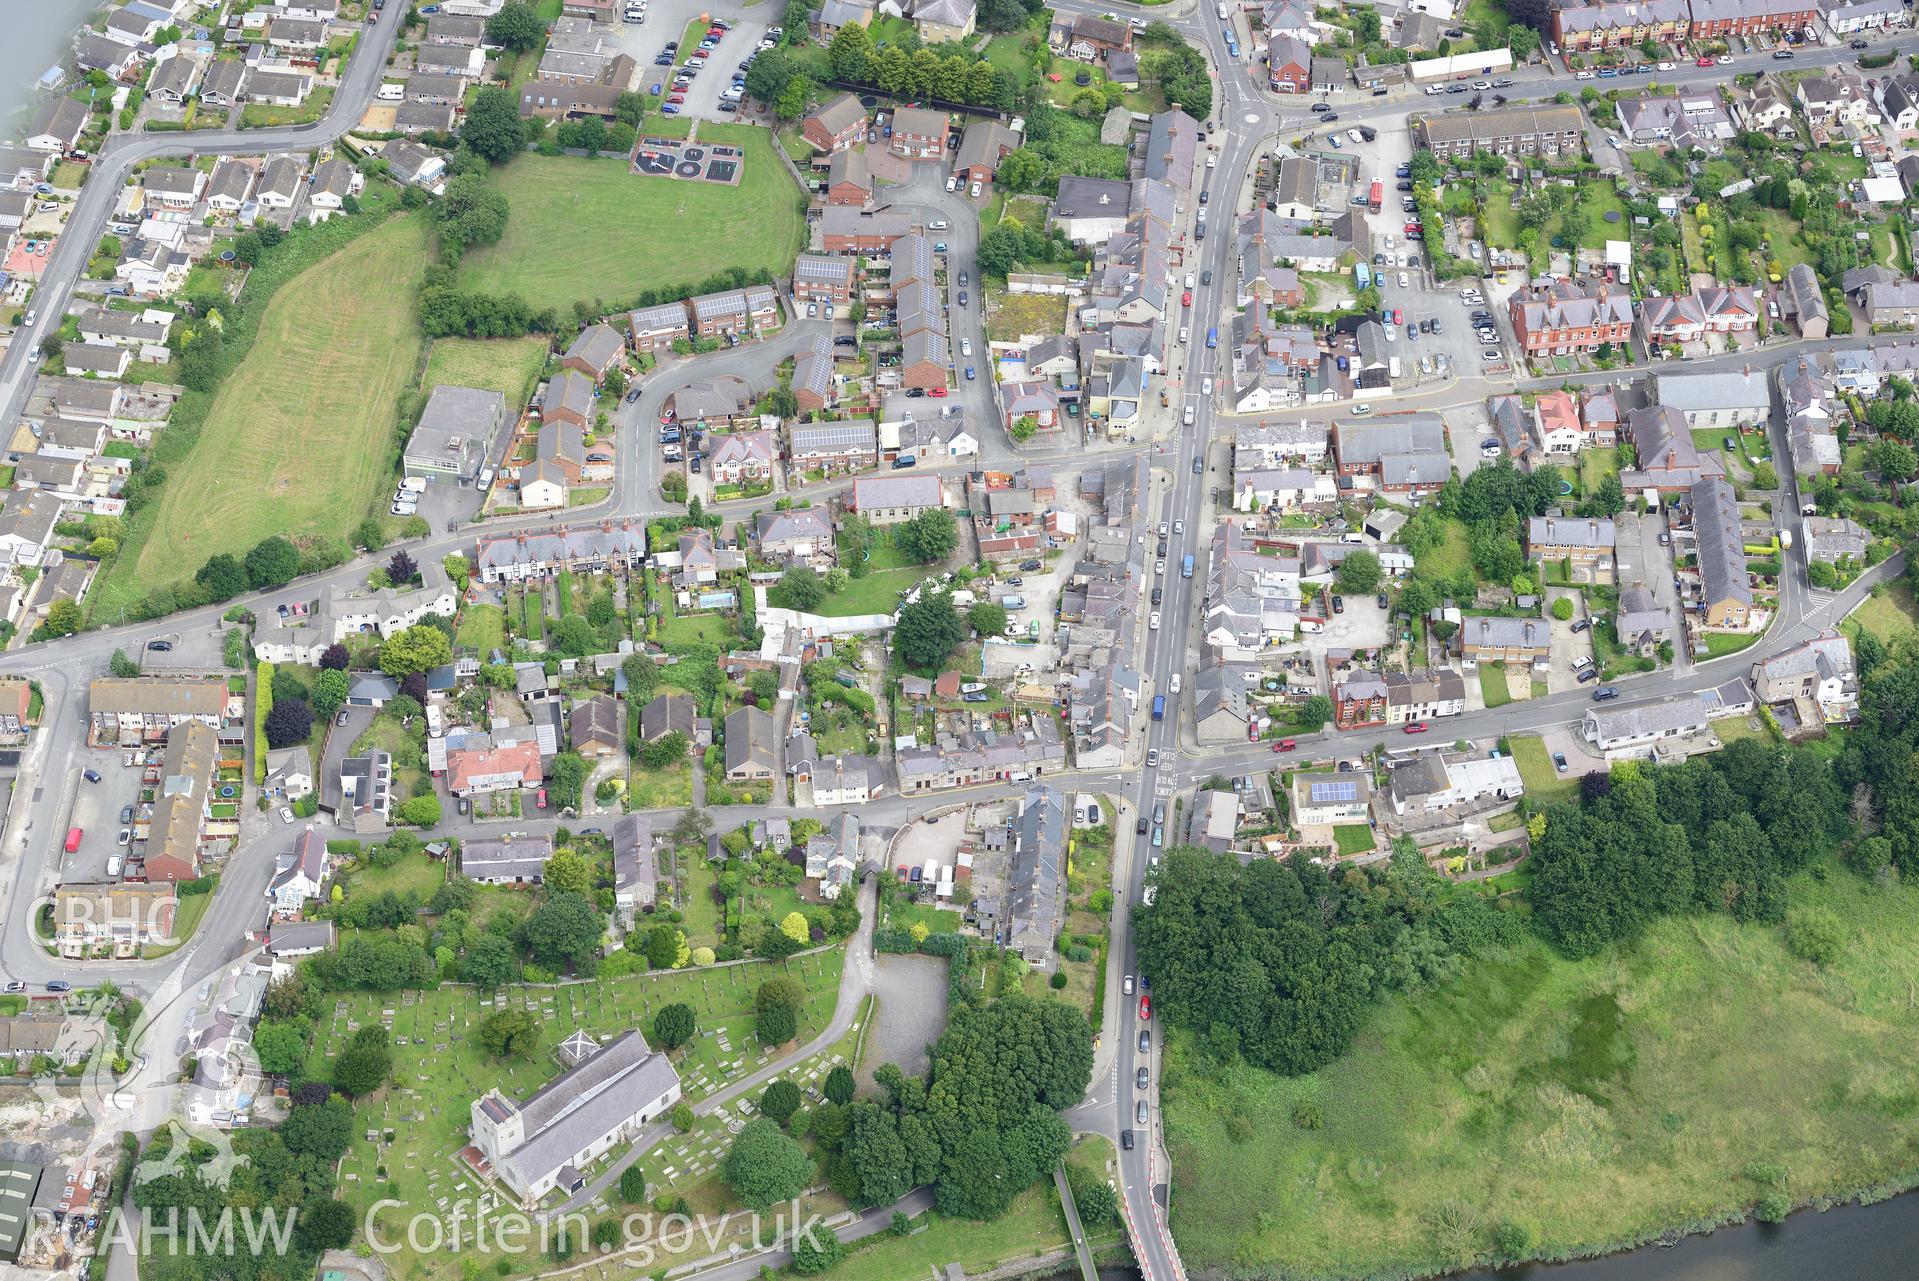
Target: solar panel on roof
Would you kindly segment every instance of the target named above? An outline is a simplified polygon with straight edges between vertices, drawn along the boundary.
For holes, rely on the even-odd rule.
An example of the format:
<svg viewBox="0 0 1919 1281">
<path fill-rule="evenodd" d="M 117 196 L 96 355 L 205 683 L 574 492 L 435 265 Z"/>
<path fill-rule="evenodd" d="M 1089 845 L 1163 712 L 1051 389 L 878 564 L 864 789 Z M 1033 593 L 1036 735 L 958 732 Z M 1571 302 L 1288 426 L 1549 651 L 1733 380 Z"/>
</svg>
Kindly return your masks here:
<svg viewBox="0 0 1919 1281">
<path fill-rule="evenodd" d="M 1316 802 L 1335 801 L 1351 801 L 1357 799 L 1357 785 L 1350 781 L 1328 781 L 1309 783 L 1309 797 Z"/>
</svg>

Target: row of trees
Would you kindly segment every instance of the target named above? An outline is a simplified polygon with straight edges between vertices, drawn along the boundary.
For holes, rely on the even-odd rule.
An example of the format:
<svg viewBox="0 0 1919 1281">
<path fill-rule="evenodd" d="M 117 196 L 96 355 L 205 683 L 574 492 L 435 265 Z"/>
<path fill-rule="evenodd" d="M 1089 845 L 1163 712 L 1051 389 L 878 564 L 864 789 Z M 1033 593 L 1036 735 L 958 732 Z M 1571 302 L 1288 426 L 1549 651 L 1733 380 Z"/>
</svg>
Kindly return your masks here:
<svg viewBox="0 0 1919 1281">
<path fill-rule="evenodd" d="M 876 50 L 866 28 L 852 23 L 838 31 L 828 48 L 829 63 L 835 80 L 874 87 L 889 95 L 906 99 L 934 98 L 954 103 L 1007 107 L 1001 100 L 1017 92 L 1017 86 L 1007 72 L 963 49 L 943 53 L 924 47 L 909 51 L 897 44 Z"/>
</svg>

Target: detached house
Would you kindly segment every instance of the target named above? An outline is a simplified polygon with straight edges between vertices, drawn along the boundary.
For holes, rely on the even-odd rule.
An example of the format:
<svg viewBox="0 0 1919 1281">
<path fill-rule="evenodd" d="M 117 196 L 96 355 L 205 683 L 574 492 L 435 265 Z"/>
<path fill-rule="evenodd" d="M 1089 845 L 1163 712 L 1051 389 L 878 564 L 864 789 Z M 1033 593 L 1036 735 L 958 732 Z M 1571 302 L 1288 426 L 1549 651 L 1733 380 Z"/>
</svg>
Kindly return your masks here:
<svg viewBox="0 0 1919 1281">
<path fill-rule="evenodd" d="M 848 150 L 862 138 L 867 128 L 868 118 L 857 97 L 851 94 L 841 94 L 807 116 L 800 127 L 803 137 L 817 150 L 830 153 Z"/>
</svg>

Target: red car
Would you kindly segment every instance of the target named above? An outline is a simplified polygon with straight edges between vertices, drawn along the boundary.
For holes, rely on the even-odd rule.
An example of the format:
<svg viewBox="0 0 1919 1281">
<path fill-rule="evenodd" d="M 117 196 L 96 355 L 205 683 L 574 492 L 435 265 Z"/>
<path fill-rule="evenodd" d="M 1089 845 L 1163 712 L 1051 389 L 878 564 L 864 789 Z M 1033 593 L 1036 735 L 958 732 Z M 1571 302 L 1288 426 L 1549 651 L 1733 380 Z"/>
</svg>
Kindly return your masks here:
<svg viewBox="0 0 1919 1281">
<path fill-rule="evenodd" d="M 1419 234 L 1422 230 L 1421 224 L 1409 222 L 1404 225 L 1403 230 L 1406 235 L 1411 236 Z"/>
<path fill-rule="evenodd" d="M 1181 301 L 1183 306 L 1190 307 L 1192 304 L 1192 294 L 1190 290 L 1182 291 Z"/>
<path fill-rule="evenodd" d="M 1702 56 L 1696 60 L 1696 66 L 1703 67 L 1709 67 L 1715 65 L 1714 58 L 1707 56 Z"/>
<path fill-rule="evenodd" d="M 937 386 L 928 390 L 928 395 L 933 398 L 945 398 L 948 394 L 948 389 L 944 386 Z"/>
<path fill-rule="evenodd" d="M 542 788 L 537 791 L 536 803 L 537 808 L 543 810 L 547 808 L 547 793 L 546 789 Z"/>
<path fill-rule="evenodd" d="M 1417 734 L 1426 732 L 1428 728 L 1427 724 L 1422 722 L 1413 722 L 1407 724 L 1404 728 L 1405 734 Z"/>
<path fill-rule="evenodd" d="M 1142 993 L 1139 1004 L 1139 1019 L 1144 1020 L 1151 1020 L 1151 1009 L 1150 994 Z"/>
<path fill-rule="evenodd" d="M 1403 323 L 1402 309 L 1396 308 L 1392 312 L 1392 323 L 1396 325 Z"/>
<path fill-rule="evenodd" d="M 1276 741 L 1272 749 L 1276 753 L 1282 753 L 1292 751 L 1296 749 L 1296 740 L 1289 738 Z"/>
<path fill-rule="evenodd" d="M 684 104 L 686 95 L 682 92 L 672 94 L 668 97 L 667 102 L 673 104 Z"/>
</svg>

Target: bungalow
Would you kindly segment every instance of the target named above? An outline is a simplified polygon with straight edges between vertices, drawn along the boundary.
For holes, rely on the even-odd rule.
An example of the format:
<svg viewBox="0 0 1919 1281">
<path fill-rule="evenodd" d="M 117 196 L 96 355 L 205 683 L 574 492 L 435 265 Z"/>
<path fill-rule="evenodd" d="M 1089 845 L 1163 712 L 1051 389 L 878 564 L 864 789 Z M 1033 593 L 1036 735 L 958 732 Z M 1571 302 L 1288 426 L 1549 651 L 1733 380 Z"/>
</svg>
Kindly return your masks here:
<svg viewBox="0 0 1919 1281">
<path fill-rule="evenodd" d="M 624 754 L 626 741 L 623 705 L 607 695 L 598 695 L 575 705 L 571 714 L 569 732 L 572 749 L 581 756 L 596 759 L 614 758 Z"/>
<path fill-rule="evenodd" d="M 408 76 L 403 85 L 403 101 L 411 103 L 423 103 L 452 106 L 462 103 L 468 83 L 460 76 L 416 72 Z"/>
<path fill-rule="evenodd" d="M 1581 736 L 1608 760 L 1655 756 L 1664 744 L 1709 732 L 1706 703 L 1697 694 L 1684 694 L 1666 698 L 1619 704 L 1601 704 L 1587 710 L 1580 726 Z"/>
<path fill-rule="evenodd" d="M 448 75 L 471 80 L 479 78 L 484 68 L 485 58 L 483 50 L 452 45 L 422 44 L 415 49 L 415 66 L 419 72 L 435 75 Z"/>
<path fill-rule="evenodd" d="M 141 63 L 139 51 L 132 44 L 100 35 L 90 33 L 83 35 L 75 47 L 74 63 L 82 73 L 102 71 L 114 81 L 128 81 Z"/>
<path fill-rule="evenodd" d="M 256 68 L 247 72 L 242 93 L 244 100 L 256 104 L 291 107 L 304 104 L 313 86 L 313 76 L 294 72 L 269 71 Z"/>
<path fill-rule="evenodd" d="M 149 202 L 163 208 L 184 211 L 191 210 L 199 201 L 206 190 L 208 174 L 196 169 L 173 166 L 156 166 L 145 171 L 141 176 L 141 185 Z"/>
<path fill-rule="evenodd" d="M 1653 389 L 1658 405 L 1678 410 L 1688 429 L 1709 428 L 1740 428 L 1760 425 L 1769 418 L 1772 406 L 1770 384 L 1765 372 L 1749 370 L 1735 371 L 1653 375 Z"/>
<path fill-rule="evenodd" d="M 932 475 L 893 476 L 856 478 L 845 500 L 847 508 L 875 525 L 889 525 L 907 520 L 925 510 L 945 506 L 940 478 Z"/>
<path fill-rule="evenodd" d="M 148 95 L 152 100 L 169 107 L 180 108 L 196 92 L 205 63 L 176 48 L 176 52 L 156 62 L 149 76 Z"/>
<path fill-rule="evenodd" d="M 205 192 L 206 205 L 215 212 L 230 215 L 238 212 L 252 194 L 256 171 L 253 165 L 231 157 L 224 157 L 216 164 Z"/>
<path fill-rule="evenodd" d="M 86 104 L 74 98 L 62 96 L 45 100 L 28 127 L 24 141 L 26 146 L 38 151 L 62 153 L 76 146 L 88 120 Z"/>
<path fill-rule="evenodd" d="M 448 789 L 453 795 L 467 797 L 504 790 L 538 786 L 544 777 L 537 740 L 528 740 L 508 745 L 453 749 L 448 751 Z"/>
<path fill-rule="evenodd" d="M 279 156 L 269 161 L 264 168 L 255 195 L 262 209 L 289 210 L 296 202 L 303 186 L 304 168 L 302 160 L 293 156 Z"/>
<path fill-rule="evenodd" d="M 691 694 L 669 691 L 657 695 L 640 710 L 640 740 L 647 744 L 655 743 L 672 733 L 679 733 L 691 743 L 695 736 L 696 707 Z"/>
<path fill-rule="evenodd" d="M 483 885 L 538 885 L 546 876 L 546 861 L 553 857 L 553 838 L 545 835 L 511 832 L 503 836 L 470 836 L 460 842 L 460 874 Z"/>
<path fill-rule="evenodd" d="M 740 707 L 727 716 L 724 723 L 724 765 L 726 779 L 737 782 L 770 781 L 778 775 L 777 759 L 776 722 L 771 715 L 756 707 Z"/>
<path fill-rule="evenodd" d="M 92 375 L 103 378 L 120 379 L 132 361 L 132 353 L 122 345 L 68 344 L 62 351 L 62 358 L 68 373 L 76 375 Z"/>
<path fill-rule="evenodd" d="M 243 81 L 247 67 L 245 61 L 235 58 L 218 58 L 207 64 L 199 89 L 199 97 L 202 105 L 225 109 L 240 105 Z"/>
<path fill-rule="evenodd" d="M 309 921 L 276 920 L 269 923 L 266 935 L 265 951 L 277 960 L 317 954 L 332 949 L 338 940 L 334 922 L 329 920 Z"/>
</svg>

